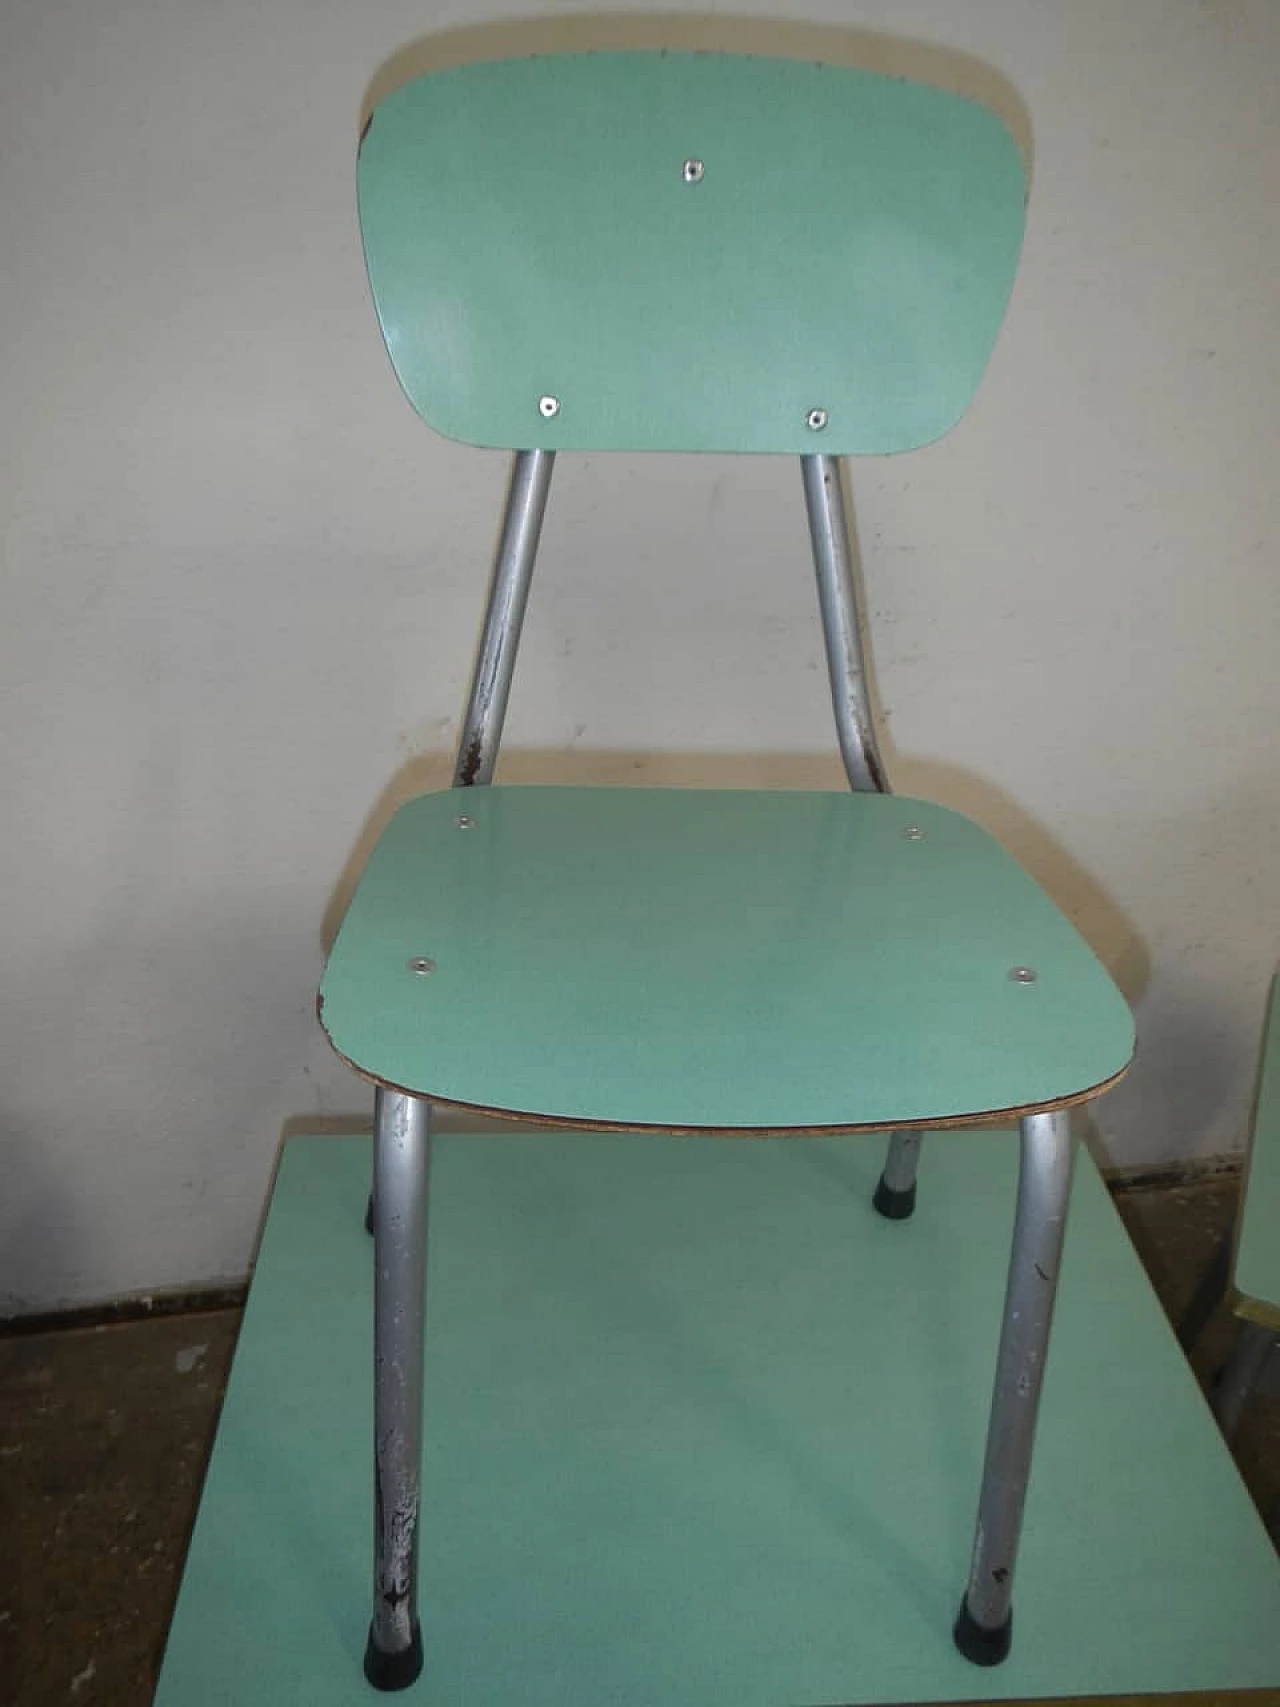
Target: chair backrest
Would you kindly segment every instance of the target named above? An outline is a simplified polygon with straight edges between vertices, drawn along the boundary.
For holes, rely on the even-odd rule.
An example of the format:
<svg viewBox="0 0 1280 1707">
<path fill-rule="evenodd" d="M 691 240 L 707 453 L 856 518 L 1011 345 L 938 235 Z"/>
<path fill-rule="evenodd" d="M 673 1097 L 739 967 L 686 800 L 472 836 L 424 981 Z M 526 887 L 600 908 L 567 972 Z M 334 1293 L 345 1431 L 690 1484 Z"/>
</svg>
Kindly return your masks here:
<svg viewBox="0 0 1280 1707">
<path fill-rule="evenodd" d="M 809 61 L 697 53 L 621 52 L 486 61 L 421 77 L 381 101 L 362 140 L 358 172 L 360 217 L 374 298 L 390 356 L 408 400 L 439 433 L 474 444 L 501 448 L 742 451 L 832 455 L 900 452 L 947 432 L 968 405 L 990 355 L 1011 287 L 1022 237 L 1025 179 L 1018 148 L 1000 120 L 984 107 L 936 87 Z"/>
</svg>

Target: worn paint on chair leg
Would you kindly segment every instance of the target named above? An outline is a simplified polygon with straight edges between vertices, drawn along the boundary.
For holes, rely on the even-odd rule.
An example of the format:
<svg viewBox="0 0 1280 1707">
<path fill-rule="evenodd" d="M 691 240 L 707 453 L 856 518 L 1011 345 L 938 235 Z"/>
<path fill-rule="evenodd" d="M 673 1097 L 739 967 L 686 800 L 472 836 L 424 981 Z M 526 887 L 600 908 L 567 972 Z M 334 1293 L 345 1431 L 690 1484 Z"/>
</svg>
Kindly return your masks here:
<svg viewBox="0 0 1280 1707">
<path fill-rule="evenodd" d="M 916 1198 L 916 1178 L 922 1133 L 903 1129 L 892 1134 L 884 1168 L 873 1197 L 874 1208 L 884 1217 L 893 1220 L 906 1219 L 914 1212 Z"/>
<path fill-rule="evenodd" d="M 374 1604 L 365 1661 L 366 1677 L 380 1689 L 405 1688 L 421 1671 L 422 1650 L 417 1611 L 417 1570 L 420 1486 L 426 1232 L 430 1105 L 423 1100 L 381 1088 L 377 1094 L 375 1133 L 375 1537 Z"/>
<path fill-rule="evenodd" d="M 554 451 L 519 451 L 514 462 L 504 520 L 452 778 L 456 788 L 489 785 L 495 769 L 554 462 Z"/>
<path fill-rule="evenodd" d="M 997 1664 L 1010 1650 L 1013 1582 L 1064 1238 L 1074 1153 L 1067 1110 L 1025 1116 L 1021 1122 L 1021 1157 L 1016 1217 L 970 1576 L 954 1635 L 960 1651 L 977 1664 Z"/>
</svg>

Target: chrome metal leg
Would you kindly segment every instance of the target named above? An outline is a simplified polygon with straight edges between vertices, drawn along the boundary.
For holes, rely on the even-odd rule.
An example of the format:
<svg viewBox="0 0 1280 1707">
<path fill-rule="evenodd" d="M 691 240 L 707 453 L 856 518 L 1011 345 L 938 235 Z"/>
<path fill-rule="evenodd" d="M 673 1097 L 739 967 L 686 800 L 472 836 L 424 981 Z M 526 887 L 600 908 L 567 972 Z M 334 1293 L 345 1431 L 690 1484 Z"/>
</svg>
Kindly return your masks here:
<svg viewBox="0 0 1280 1707">
<path fill-rule="evenodd" d="M 912 1130 L 895 1131 L 891 1138 L 884 1168 L 873 1197 L 874 1208 L 884 1217 L 893 1220 L 908 1218 L 914 1212 L 916 1197 L 916 1178 L 922 1133 Z"/>
<path fill-rule="evenodd" d="M 489 785 L 494 773 L 554 463 L 554 451 L 519 451 L 514 460 L 507 504 L 458 748 L 453 779 L 455 787 Z"/>
<path fill-rule="evenodd" d="M 802 476 L 818 589 L 833 706 L 840 749 L 851 788 L 857 791 L 888 792 L 885 768 L 879 750 L 869 694 L 849 531 L 841 484 L 839 459 L 830 456 L 806 455 L 801 457 Z"/>
<path fill-rule="evenodd" d="M 1275 1331 L 1253 1321 L 1242 1321 L 1231 1355 L 1216 1382 L 1213 1397 L 1213 1408 L 1223 1434 L 1230 1441 L 1234 1436 L 1251 1393 L 1262 1374 L 1277 1338 Z"/>
<path fill-rule="evenodd" d="M 1016 1217 L 970 1575 L 954 1632 L 957 1648 L 974 1663 L 994 1666 L 1008 1656 L 1011 1640 L 1013 1579 L 1032 1456 L 1033 1444 L 1064 1237 L 1074 1155 L 1068 1112 L 1057 1111 L 1023 1117 Z"/>
<path fill-rule="evenodd" d="M 374 1185 L 375 1251 L 375 1497 L 376 1501 L 374 1603 L 364 1665 L 366 1677 L 377 1689 L 392 1690 L 407 1687 L 419 1674 L 424 1659 L 417 1611 L 417 1573 L 424 1337 L 424 1300 L 430 1104 L 422 1099 L 379 1088 L 376 1101 Z"/>
</svg>

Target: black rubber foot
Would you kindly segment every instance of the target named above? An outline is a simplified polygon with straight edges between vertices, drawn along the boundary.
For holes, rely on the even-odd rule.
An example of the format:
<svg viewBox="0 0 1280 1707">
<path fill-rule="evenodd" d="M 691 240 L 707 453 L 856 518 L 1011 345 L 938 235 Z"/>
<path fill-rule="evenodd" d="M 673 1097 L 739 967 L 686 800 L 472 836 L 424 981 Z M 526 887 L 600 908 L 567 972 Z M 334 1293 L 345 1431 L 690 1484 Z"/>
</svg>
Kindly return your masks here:
<svg viewBox="0 0 1280 1707">
<path fill-rule="evenodd" d="M 953 1631 L 956 1648 L 965 1658 L 976 1665 L 990 1667 L 1000 1664 L 1006 1659 L 1011 1649 L 1012 1619 L 1011 1610 L 1001 1627 L 989 1629 L 977 1623 L 970 1614 L 966 1599 L 962 1603 Z"/>
<path fill-rule="evenodd" d="M 423 1668 L 423 1651 L 420 1628 L 415 1624 L 411 1643 L 406 1649 L 393 1653 L 386 1652 L 376 1646 L 371 1630 L 367 1644 L 364 1659 L 364 1672 L 367 1680 L 374 1688 L 386 1692 L 403 1690 L 415 1682 Z"/>
<path fill-rule="evenodd" d="M 881 1175 L 873 1197 L 873 1206 L 880 1215 L 891 1220 L 902 1220 L 910 1217 L 914 1211 L 916 1200 L 916 1183 L 905 1190 L 896 1190 L 889 1187 Z"/>
<path fill-rule="evenodd" d="M 370 1193 L 367 1203 L 364 1221 L 365 1230 L 371 1236 L 375 1235 L 374 1202 L 372 1193 Z"/>
</svg>

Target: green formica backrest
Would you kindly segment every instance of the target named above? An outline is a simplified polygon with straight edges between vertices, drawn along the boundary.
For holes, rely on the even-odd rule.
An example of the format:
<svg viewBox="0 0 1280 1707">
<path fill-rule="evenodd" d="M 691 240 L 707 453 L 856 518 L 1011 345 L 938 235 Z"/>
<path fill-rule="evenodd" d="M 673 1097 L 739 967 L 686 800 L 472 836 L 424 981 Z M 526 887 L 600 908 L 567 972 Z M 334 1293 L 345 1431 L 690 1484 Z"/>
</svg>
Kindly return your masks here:
<svg viewBox="0 0 1280 1707">
<path fill-rule="evenodd" d="M 985 107 L 937 87 L 811 61 L 699 53 L 621 52 L 553 55 L 481 62 L 424 76 L 396 90 L 375 109 L 359 150 L 359 205 L 369 276 L 388 351 L 408 399 L 429 424 L 448 437 L 489 447 L 871 454 L 913 449 L 946 433 L 966 408 L 989 358 L 1012 285 L 1023 229 L 1025 177 L 1020 153 L 1003 123 Z"/>
</svg>

